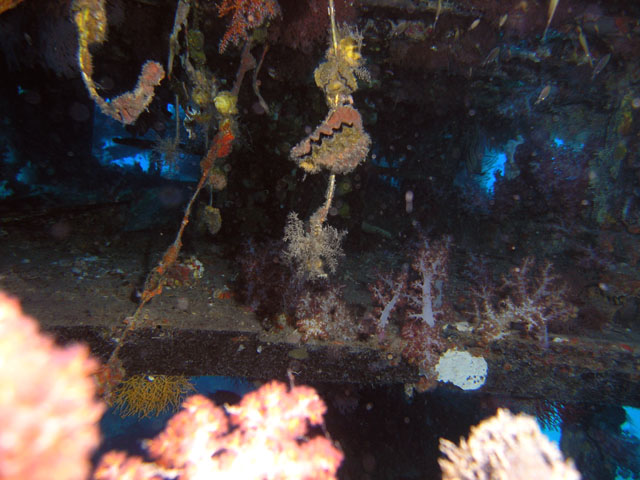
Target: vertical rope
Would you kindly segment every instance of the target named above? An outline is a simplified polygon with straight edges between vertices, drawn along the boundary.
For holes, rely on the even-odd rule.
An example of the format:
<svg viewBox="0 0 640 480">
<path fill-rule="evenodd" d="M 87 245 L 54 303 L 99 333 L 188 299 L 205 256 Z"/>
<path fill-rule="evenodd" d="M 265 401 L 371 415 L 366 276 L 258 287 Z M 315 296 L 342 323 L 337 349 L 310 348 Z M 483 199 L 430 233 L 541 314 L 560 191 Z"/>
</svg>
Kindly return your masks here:
<svg viewBox="0 0 640 480">
<path fill-rule="evenodd" d="M 335 19 L 335 11 L 334 0 L 329 0 L 329 7 L 328 7 L 331 24 L 332 39 L 333 47 L 334 51 L 337 56 L 338 53 L 338 48 L 337 31 Z"/>
</svg>

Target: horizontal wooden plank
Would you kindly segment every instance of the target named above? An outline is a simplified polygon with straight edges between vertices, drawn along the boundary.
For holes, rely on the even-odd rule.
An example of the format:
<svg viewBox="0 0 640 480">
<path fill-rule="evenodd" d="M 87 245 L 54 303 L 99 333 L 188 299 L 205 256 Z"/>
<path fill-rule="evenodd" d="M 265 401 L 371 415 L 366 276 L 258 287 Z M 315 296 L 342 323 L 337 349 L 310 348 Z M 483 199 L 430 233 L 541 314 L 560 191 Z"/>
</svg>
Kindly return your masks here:
<svg viewBox="0 0 640 480">
<path fill-rule="evenodd" d="M 419 380 L 418 370 L 402 361 L 398 363 L 378 350 L 357 347 L 313 344 L 302 345 L 263 341 L 259 335 L 245 332 L 159 328 L 141 328 L 128 335 L 120 352 L 120 356 L 128 372 L 195 376 L 206 375 L 222 375 L 264 380 L 275 378 L 286 379 L 288 370 L 292 371 L 300 383 L 326 382 L 372 384 L 394 384 L 413 383 Z M 489 365 L 489 375 L 481 392 L 511 397 L 536 398 L 565 403 L 613 403 L 640 407 L 640 354 L 613 344 L 592 340 L 557 342 L 544 349 L 532 342 L 510 339 L 492 345 L 484 355 Z M 96 356 L 106 360 L 114 347 L 108 329 L 94 326 L 58 327 L 48 328 L 61 343 L 80 341 L 88 343 Z"/>
</svg>

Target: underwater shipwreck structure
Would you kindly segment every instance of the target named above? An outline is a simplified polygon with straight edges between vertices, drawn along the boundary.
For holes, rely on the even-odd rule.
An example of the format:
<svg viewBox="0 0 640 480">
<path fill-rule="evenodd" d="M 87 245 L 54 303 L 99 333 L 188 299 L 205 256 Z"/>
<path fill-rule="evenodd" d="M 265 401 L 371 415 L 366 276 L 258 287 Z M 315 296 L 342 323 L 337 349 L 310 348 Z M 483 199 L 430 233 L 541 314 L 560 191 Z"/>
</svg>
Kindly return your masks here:
<svg viewBox="0 0 640 480">
<path fill-rule="evenodd" d="M 229 375 L 261 380 L 294 378 L 300 383 L 404 384 L 407 392 L 447 388 L 563 403 L 615 403 L 640 407 L 640 28 L 640 8 L 632 2 L 383 0 L 336 1 L 296 0 L 80 0 L 51 2 L 0 2 L 0 60 L 8 72 L 0 80 L 1 141 L 0 216 L 0 288 L 20 298 L 24 308 L 62 343 L 84 341 L 104 364 L 99 378 L 106 396 L 126 377 L 137 375 Z"/>
</svg>

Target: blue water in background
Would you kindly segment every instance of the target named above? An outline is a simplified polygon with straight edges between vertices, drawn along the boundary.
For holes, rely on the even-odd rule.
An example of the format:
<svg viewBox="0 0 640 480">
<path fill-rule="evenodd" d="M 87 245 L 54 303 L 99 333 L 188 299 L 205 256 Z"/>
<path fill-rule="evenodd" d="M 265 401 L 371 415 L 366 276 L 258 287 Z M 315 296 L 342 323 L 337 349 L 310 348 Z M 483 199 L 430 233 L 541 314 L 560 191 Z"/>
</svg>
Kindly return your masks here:
<svg viewBox="0 0 640 480">
<path fill-rule="evenodd" d="M 622 430 L 632 436 L 640 437 L 640 409 L 632 407 L 626 406 L 624 408 L 627 415 L 627 421 L 622 426 Z M 561 431 L 558 429 L 548 429 L 539 424 L 542 432 L 553 442 L 560 448 Z M 625 477 L 618 475 L 615 480 L 627 480 L 631 477 Z"/>
</svg>

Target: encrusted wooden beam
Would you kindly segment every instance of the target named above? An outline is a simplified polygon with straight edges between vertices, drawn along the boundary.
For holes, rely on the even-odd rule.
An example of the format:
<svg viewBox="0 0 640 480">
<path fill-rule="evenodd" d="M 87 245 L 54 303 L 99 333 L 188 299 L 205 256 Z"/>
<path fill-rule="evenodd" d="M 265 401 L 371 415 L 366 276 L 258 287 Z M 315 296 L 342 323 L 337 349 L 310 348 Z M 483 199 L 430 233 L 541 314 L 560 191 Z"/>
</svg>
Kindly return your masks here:
<svg viewBox="0 0 640 480">
<path fill-rule="evenodd" d="M 419 376 L 415 368 L 375 350 L 362 347 L 311 344 L 301 345 L 264 341 L 255 333 L 161 328 L 146 328 L 131 332 L 119 354 L 129 373 L 179 374 L 191 376 L 208 375 L 234 376 L 255 379 L 286 379 L 288 370 L 302 383 L 325 382 L 373 384 L 417 383 Z M 484 354 L 489 366 L 487 382 L 479 392 L 522 398 L 536 398 L 565 403 L 613 403 L 640 407 L 640 351 L 625 344 L 580 339 L 553 343 L 545 349 L 531 341 L 511 340 L 494 343 Z M 81 341 L 88 343 L 96 356 L 106 359 L 114 347 L 107 328 L 83 326 L 79 327 L 52 327 L 48 329 L 62 343 Z"/>
<path fill-rule="evenodd" d="M 402 363 L 398 365 L 383 352 L 370 349 L 343 346 L 299 345 L 262 341 L 257 334 L 242 332 L 226 332 L 209 330 L 161 329 L 144 328 L 134 331 L 128 335 L 119 355 L 128 373 L 181 374 L 190 376 L 209 375 L 235 376 L 256 379 L 287 378 L 287 372 L 291 371 L 301 382 L 314 381 L 385 384 L 414 382 L 418 380 L 417 374 L 412 367 Z M 80 327 L 53 327 L 48 330 L 61 342 L 80 341 L 87 342 L 96 356 L 106 360 L 114 347 L 106 328 L 84 326 Z"/>
</svg>

